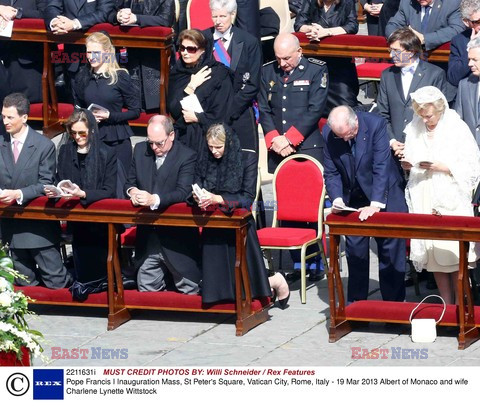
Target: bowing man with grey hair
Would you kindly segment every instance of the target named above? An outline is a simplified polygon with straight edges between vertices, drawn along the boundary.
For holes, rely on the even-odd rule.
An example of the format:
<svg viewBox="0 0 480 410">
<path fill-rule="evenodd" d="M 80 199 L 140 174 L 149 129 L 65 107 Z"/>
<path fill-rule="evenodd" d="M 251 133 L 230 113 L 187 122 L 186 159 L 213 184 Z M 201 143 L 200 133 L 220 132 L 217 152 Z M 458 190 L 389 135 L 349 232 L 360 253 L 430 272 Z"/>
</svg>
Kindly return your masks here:
<svg viewBox="0 0 480 410">
<path fill-rule="evenodd" d="M 365 220 L 380 211 L 395 212 L 407 212 L 403 188 L 403 179 L 390 151 L 386 120 L 376 114 L 361 112 L 355 113 L 349 106 L 339 106 L 332 110 L 328 118 L 328 122 L 322 131 L 326 142 L 324 153 L 324 174 L 327 191 L 333 202 L 333 212 L 345 205 L 359 209 L 359 220 Z M 395 301 L 405 301 L 405 240 L 395 238 L 375 238 L 378 247 L 380 291 L 384 300 Z M 369 237 L 346 236 L 346 249 L 348 269 L 348 287 L 347 302 L 367 299 L 369 291 Z"/>
</svg>

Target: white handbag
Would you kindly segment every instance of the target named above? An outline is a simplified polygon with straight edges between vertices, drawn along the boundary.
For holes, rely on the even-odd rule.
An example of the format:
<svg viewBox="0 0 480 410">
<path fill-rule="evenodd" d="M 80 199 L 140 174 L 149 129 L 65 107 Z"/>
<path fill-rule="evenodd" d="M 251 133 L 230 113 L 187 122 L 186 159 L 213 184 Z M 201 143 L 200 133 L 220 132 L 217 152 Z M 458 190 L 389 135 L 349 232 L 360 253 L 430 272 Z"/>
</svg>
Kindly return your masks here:
<svg viewBox="0 0 480 410">
<path fill-rule="evenodd" d="M 429 295 L 424 298 L 411 312 L 409 320 L 412 326 L 412 331 L 411 338 L 413 342 L 418 343 L 431 343 L 435 341 L 437 335 L 436 330 L 436 326 L 442 319 L 445 313 L 446 309 L 446 304 L 444 300 L 440 296 L 436 295 Z M 443 310 L 441 315 L 437 322 L 435 319 L 412 319 L 414 313 L 426 299 L 431 297 L 436 297 L 440 299 L 443 303 Z"/>
</svg>

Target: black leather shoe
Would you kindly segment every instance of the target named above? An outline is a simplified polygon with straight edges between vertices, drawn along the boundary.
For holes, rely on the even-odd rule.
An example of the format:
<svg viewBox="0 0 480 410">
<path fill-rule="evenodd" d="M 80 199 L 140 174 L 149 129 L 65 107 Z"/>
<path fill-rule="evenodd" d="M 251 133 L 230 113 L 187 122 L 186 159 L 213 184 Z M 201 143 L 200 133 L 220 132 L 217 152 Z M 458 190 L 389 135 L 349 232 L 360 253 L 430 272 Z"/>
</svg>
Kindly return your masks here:
<svg viewBox="0 0 480 410">
<path fill-rule="evenodd" d="M 322 280 L 325 276 L 325 275 L 324 271 L 310 271 L 309 277 L 309 281 L 314 282 Z"/>
<path fill-rule="evenodd" d="M 300 279 L 301 275 L 301 271 L 296 269 L 291 273 L 287 275 L 286 274 L 286 279 L 288 283 L 292 283 Z"/>
</svg>

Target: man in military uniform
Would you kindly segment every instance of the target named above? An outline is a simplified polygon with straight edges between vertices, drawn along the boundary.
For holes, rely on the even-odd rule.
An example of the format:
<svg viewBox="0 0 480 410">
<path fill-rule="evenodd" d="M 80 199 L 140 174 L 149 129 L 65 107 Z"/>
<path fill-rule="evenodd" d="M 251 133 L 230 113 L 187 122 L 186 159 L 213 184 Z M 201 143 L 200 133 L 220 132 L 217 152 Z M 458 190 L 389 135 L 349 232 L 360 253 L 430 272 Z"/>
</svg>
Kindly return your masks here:
<svg viewBox="0 0 480 410">
<path fill-rule="evenodd" d="M 286 157 L 294 153 L 308 154 L 323 163 L 323 152 L 324 142 L 319 129 L 318 124 L 326 103 L 328 88 L 328 73 L 326 65 L 323 61 L 311 58 L 307 59 L 303 56 L 297 37 L 289 33 L 284 33 L 277 36 L 274 45 L 276 60 L 264 65 L 262 69 L 261 87 L 258 100 L 260 112 L 260 120 L 263 130 L 268 153 L 268 164 L 269 172 L 274 172 L 279 163 Z"/>
</svg>

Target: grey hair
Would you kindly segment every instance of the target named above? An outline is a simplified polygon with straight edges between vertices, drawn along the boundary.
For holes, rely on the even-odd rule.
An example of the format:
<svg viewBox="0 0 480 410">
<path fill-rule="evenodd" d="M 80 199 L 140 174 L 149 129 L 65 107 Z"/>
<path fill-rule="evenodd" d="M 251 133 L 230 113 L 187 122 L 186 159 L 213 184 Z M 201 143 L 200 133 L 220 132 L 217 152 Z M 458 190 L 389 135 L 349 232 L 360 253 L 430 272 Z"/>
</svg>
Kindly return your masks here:
<svg viewBox="0 0 480 410">
<path fill-rule="evenodd" d="M 467 47 L 467 51 L 471 50 L 469 49 L 479 48 L 480 46 L 480 37 L 476 37 L 468 42 Z"/>
<path fill-rule="evenodd" d="M 332 128 L 333 117 L 332 113 L 333 115 L 338 109 L 342 108 L 346 110 L 346 112 L 347 116 L 346 121 L 350 129 L 356 126 L 357 122 L 357 116 L 355 112 L 350 106 L 346 105 L 341 105 L 336 107 L 335 107 L 330 113 L 327 120 L 327 123 L 330 128 Z"/>
<path fill-rule="evenodd" d="M 231 14 L 232 13 L 236 13 L 237 9 L 237 4 L 236 0 L 210 0 L 209 5 L 211 11 L 215 10 L 226 9 L 227 12 Z"/>
<path fill-rule="evenodd" d="M 480 11 L 480 0 L 462 0 L 460 5 L 460 9 L 461 13 L 463 19 L 467 19 L 468 20 L 472 14 Z"/>
</svg>

